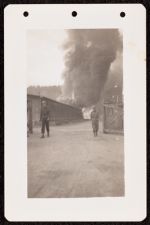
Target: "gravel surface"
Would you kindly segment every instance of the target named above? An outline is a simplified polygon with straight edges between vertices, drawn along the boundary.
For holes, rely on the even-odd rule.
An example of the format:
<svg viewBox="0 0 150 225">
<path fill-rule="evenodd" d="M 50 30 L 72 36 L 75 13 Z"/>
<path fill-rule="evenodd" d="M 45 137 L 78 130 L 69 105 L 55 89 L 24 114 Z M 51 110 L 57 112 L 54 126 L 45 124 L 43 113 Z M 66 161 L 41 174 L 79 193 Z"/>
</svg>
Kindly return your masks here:
<svg viewBox="0 0 150 225">
<path fill-rule="evenodd" d="M 124 151 L 123 147 L 124 139 L 122 135 L 111 135 L 100 132 L 99 133 L 98 137 L 93 137 L 90 121 L 73 124 L 69 124 L 50 127 L 51 133 L 49 138 L 40 139 L 40 129 L 34 129 L 34 133 L 28 139 L 28 197 L 34 198 L 81 197 L 89 197 L 124 196 Z"/>
</svg>

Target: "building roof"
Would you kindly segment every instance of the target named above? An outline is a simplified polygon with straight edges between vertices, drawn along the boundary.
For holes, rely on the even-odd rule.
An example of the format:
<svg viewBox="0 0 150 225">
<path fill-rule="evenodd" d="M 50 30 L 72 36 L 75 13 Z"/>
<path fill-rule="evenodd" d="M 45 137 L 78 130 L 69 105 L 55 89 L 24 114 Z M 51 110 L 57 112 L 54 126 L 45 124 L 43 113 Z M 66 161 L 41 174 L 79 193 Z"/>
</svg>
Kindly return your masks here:
<svg viewBox="0 0 150 225">
<path fill-rule="evenodd" d="M 70 107 L 74 109 L 79 110 L 80 108 L 75 107 L 68 104 L 62 103 L 49 98 L 43 96 L 43 97 L 38 95 L 28 94 L 26 95 L 32 97 L 37 98 L 41 98 L 42 100 L 42 98 L 55 103 L 60 104 L 65 106 Z"/>
</svg>

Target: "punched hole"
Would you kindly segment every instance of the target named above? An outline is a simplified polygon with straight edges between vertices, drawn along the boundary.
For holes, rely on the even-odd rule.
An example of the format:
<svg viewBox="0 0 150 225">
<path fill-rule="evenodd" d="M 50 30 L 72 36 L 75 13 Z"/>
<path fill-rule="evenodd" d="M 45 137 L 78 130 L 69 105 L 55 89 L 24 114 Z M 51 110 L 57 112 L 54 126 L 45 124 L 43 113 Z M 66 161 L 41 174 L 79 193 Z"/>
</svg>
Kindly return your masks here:
<svg viewBox="0 0 150 225">
<path fill-rule="evenodd" d="M 120 15 L 121 17 L 125 17 L 126 16 L 125 12 L 121 12 Z"/>
<path fill-rule="evenodd" d="M 77 12 L 75 11 L 73 11 L 72 14 L 73 17 L 76 17 L 77 16 Z"/>
<path fill-rule="evenodd" d="M 26 11 L 24 12 L 23 13 L 24 17 L 28 17 L 29 13 Z"/>
</svg>

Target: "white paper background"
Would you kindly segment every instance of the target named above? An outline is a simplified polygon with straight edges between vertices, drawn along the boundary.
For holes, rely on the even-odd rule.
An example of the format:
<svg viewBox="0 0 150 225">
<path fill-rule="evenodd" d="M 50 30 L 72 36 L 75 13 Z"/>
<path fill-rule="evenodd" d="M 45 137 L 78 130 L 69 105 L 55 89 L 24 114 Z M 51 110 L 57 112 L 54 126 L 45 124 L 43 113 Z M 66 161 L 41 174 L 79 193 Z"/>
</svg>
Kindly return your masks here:
<svg viewBox="0 0 150 225">
<path fill-rule="evenodd" d="M 115 221 L 138 221 L 143 220 L 146 216 L 146 57 L 146 12 L 144 7 L 140 4 L 111 4 L 85 5 L 10 5 L 5 8 L 5 101 L 5 215 L 8 220 L 15 221 Z M 124 110 L 124 115 L 125 137 L 124 143 L 125 161 L 125 197 L 111 197 L 71 199 L 27 199 L 27 148 L 26 125 L 26 85 L 27 81 L 26 70 L 26 32 L 30 29 L 68 29 L 83 28 L 118 28 L 123 30 L 123 52 L 124 100 L 125 105 Z M 71 14 L 75 9 L 79 15 L 74 19 Z M 121 19 L 120 15 L 121 10 L 126 13 L 126 17 Z M 22 16 L 24 11 L 29 11 L 29 17 Z"/>
</svg>

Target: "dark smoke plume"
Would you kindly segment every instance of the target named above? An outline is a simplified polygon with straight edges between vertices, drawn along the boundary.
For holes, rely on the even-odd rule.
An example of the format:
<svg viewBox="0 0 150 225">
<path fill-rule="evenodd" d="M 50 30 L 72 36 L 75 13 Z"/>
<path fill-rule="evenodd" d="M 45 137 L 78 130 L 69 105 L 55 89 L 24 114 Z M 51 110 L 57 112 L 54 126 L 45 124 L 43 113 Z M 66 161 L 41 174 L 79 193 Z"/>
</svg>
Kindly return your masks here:
<svg viewBox="0 0 150 225">
<path fill-rule="evenodd" d="M 65 43 L 64 48 L 66 52 L 65 55 L 65 64 L 66 68 L 63 75 L 64 77 L 64 83 L 63 92 L 64 96 L 69 97 L 73 96 L 78 103 L 83 106 L 89 106 L 97 103 L 99 100 L 103 91 L 105 82 L 106 82 L 108 73 L 111 63 L 115 60 L 117 51 L 122 50 L 122 42 L 119 33 L 117 29 L 96 29 L 91 30 L 87 29 L 78 29 L 76 30 L 68 30 L 68 41 Z"/>
</svg>

